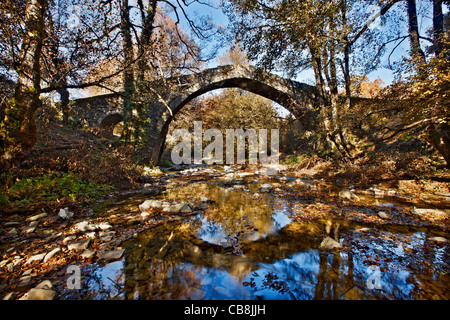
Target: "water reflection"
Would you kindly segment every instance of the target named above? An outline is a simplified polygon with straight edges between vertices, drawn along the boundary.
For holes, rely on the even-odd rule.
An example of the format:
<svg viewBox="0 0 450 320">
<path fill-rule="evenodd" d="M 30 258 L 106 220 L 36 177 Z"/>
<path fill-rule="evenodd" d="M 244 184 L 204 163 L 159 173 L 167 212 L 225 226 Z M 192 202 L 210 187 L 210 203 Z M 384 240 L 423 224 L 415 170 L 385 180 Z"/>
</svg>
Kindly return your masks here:
<svg viewBox="0 0 450 320">
<path fill-rule="evenodd" d="M 292 205 L 274 197 L 264 200 L 255 197 L 250 193 L 227 190 L 218 186 L 200 184 L 203 195 L 214 201 L 203 213 L 149 230 L 123 244 L 126 252 L 123 260 L 101 267 L 95 266 L 89 289 L 91 293 L 87 296 L 96 298 L 143 299 L 344 299 L 448 299 L 450 279 L 448 275 L 449 247 L 447 243 L 429 242 L 429 230 L 386 226 L 377 229 L 372 226 L 362 225 L 343 220 L 317 220 L 313 222 L 293 222 L 290 217 Z M 343 244 L 343 249 L 335 253 L 323 252 L 317 249 L 325 236 L 333 238 Z M 183 194 L 193 195 L 182 188 L 179 193 L 172 192 L 166 196 L 179 201 L 189 200 Z M 378 281 L 379 288 L 370 289 L 367 281 Z"/>
</svg>

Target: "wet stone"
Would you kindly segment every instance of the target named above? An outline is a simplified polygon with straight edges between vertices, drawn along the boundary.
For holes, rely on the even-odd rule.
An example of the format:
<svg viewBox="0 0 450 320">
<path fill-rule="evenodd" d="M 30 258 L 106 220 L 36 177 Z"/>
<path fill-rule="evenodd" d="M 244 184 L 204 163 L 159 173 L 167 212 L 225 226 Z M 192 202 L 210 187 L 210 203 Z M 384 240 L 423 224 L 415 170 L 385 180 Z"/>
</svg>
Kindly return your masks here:
<svg viewBox="0 0 450 320">
<path fill-rule="evenodd" d="M 114 250 L 103 252 L 99 254 L 99 259 L 105 261 L 105 262 L 109 262 L 121 259 L 125 251 L 125 249 L 117 249 L 115 250 Z"/>
</svg>

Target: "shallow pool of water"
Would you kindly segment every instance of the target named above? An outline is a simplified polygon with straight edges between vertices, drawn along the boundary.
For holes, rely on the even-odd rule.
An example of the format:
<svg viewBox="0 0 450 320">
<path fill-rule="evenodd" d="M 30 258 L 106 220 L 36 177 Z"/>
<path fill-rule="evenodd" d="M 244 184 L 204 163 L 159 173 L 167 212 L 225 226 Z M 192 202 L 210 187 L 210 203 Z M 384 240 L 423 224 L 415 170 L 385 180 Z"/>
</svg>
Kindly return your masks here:
<svg viewBox="0 0 450 320">
<path fill-rule="evenodd" d="M 275 195 L 260 197 L 256 195 L 258 186 L 247 186 L 246 190 L 214 183 L 199 183 L 171 189 L 159 198 L 174 200 L 184 200 L 202 196 L 209 200 L 203 211 L 140 233 L 137 237 L 123 243 L 125 254 L 123 259 L 106 265 L 93 264 L 85 268 L 86 280 L 83 297 L 87 299 L 307 299 L 450 299 L 449 256 L 449 243 L 432 240 L 437 231 L 427 228 L 387 225 L 372 225 L 357 223 L 343 219 L 318 219 L 313 221 L 301 222 L 292 220 L 293 207 L 297 204 Z M 329 235 L 341 244 L 342 248 L 333 252 L 318 250 L 322 240 Z"/>
</svg>

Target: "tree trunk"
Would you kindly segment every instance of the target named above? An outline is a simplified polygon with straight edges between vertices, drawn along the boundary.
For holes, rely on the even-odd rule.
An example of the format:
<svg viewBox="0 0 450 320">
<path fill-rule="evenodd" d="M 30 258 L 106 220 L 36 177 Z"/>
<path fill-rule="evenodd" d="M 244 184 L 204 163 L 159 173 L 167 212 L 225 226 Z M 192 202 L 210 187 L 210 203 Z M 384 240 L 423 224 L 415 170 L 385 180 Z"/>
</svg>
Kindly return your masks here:
<svg viewBox="0 0 450 320">
<path fill-rule="evenodd" d="M 138 52 L 139 59 L 137 63 L 136 78 L 136 88 L 135 93 L 139 96 L 143 95 L 144 87 L 145 73 L 148 68 L 149 63 L 148 58 L 144 55 L 150 43 L 154 27 L 154 21 L 156 12 L 157 0 L 150 0 L 146 12 L 145 12 L 142 0 L 137 1 L 141 11 L 142 29 L 139 41 Z M 144 109 L 141 103 L 136 105 L 137 116 L 134 123 L 135 129 L 135 139 L 137 140 L 146 135 L 146 128 L 143 128 L 145 122 L 142 120 L 145 118 Z"/>
<path fill-rule="evenodd" d="M 428 135 L 428 140 L 432 145 L 444 158 L 446 162 L 446 167 L 450 170 L 450 124 L 446 123 L 436 125 L 436 124 L 430 126 L 427 131 Z"/>
<path fill-rule="evenodd" d="M 4 118 L 0 124 L 0 132 L 3 141 L 2 160 L 6 160 L 9 165 L 17 166 L 30 152 L 34 145 L 36 140 L 36 126 L 34 118 L 35 112 L 43 104 L 39 98 L 41 75 L 41 70 L 40 59 L 43 41 L 45 35 L 44 28 L 44 17 L 47 6 L 47 0 L 28 0 L 26 4 L 25 25 L 25 30 L 22 44 L 20 52 L 20 64 L 17 69 L 18 77 L 14 95 L 5 110 L 5 114 Z"/>
<path fill-rule="evenodd" d="M 433 42 L 435 55 L 437 58 L 442 51 L 442 41 L 441 37 L 443 36 L 443 21 L 442 0 L 433 0 Z"/>
<path fill-rule="evenodd" d="M 135 89 L 133 66 L 129 66 L 124 70 L 123 79 L 124 92 L 123 111 L 123 124 L 124 122 L 122 137 L 128 142 L 130 141 L 133 116 L 133 105 L 131 100 Z M 129 11 L 129 5 L 128 0 L 122 0 L 121 25 L 121 30 L 123 41 L 124 65 L 134 60 L 133 45 L 131 34 L 131 25 Z"/>
<path fill-rule="evenodd" d="M 420 42 L 418 26 L 417 17 L 416 4 L 416 0 L 407 0 L 407 8 L 408 22 L 410 39 L 411 43 L 412 55 L 413 57 L 418 56 L 425 63 L 425 55 L 423 51 L 420 46 Z"/>
</svg>

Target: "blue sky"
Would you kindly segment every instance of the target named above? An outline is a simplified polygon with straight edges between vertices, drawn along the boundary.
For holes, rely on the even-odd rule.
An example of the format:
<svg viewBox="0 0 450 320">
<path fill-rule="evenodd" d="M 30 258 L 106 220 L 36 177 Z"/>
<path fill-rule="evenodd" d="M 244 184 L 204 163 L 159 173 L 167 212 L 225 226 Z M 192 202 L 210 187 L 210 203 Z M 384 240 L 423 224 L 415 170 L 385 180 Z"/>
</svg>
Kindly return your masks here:
<svg viewBox="0 0 450 320">
<path fill-rule="evenodd" d="M 228 23 L 228 19 L 226 15 L 224 15 L 218 4 L 220 0 L 210 0 L 209 2 L 215 5 L 217 9 L 204 5 L 195 2 L 190 5 L 187 10 L 188 14 L 194 16 L 195 14 L 211 16 L 216 24 L 223 25 L 225 28 Z M 387 47 L 386 54 L 382 57 L 380 66 L 374 71 L 368 74 L 369 79 L 373 81 L 379 77 L 384 81 L 386 85 L 390 84 L 394 79 L 394 72 L 382 66 L 387 65 L 388 56 L 391 51 L 399 42 L 394 42 L 389 46 Z M 421 35 L 425 35 L 425 30 L 431 26 L 431 0 L 417 0 L 418 19 Z M 390 57 L 391 61 L 398 61 L 408 54 L 409 46 L 409 41 L 405 39 L 395 50 Z M 312 70 L 305 70 L 296 77 L 297 81 L 314 84 L 314 75 Z M 400 12 L 404 13 L 403 2 L 400 2 L 394 6 L 391 10 L 397 10 Z M 217 62 L 214 60 L 209 63 L 209 67 L 217 66 Z M 182 25 L 185 31 L 189 29 L 185 21 L 182 21 Z M 219 52 L 219 56 L 228 49 L 224 46 Z M 405 34 L 406 36 L 408 30 L 404 29 Z M 426 40 L 422 44 L 427 46 Z M 380 28 L 384 28 L 382 24 Z"/>
</svg>

